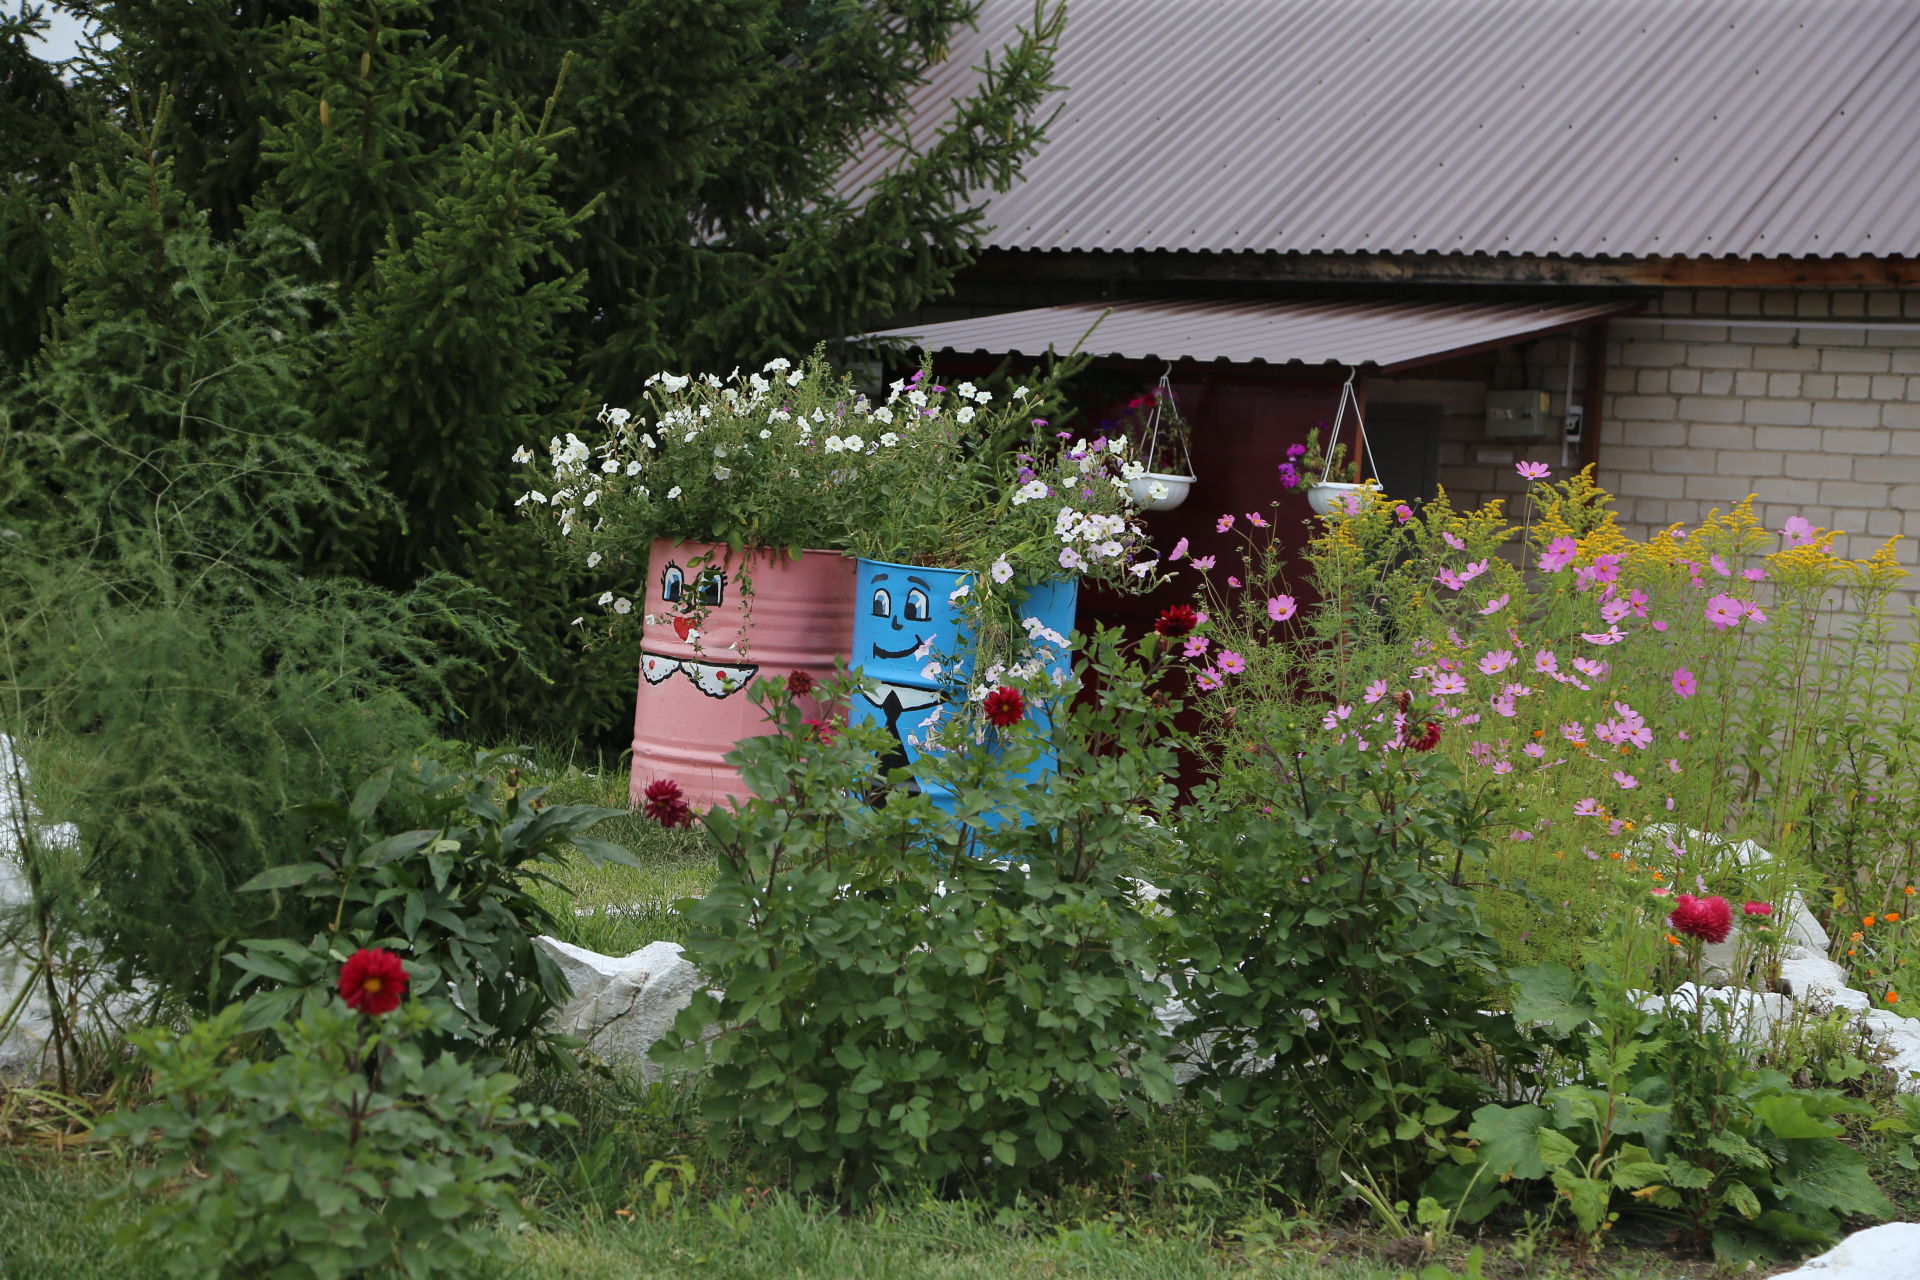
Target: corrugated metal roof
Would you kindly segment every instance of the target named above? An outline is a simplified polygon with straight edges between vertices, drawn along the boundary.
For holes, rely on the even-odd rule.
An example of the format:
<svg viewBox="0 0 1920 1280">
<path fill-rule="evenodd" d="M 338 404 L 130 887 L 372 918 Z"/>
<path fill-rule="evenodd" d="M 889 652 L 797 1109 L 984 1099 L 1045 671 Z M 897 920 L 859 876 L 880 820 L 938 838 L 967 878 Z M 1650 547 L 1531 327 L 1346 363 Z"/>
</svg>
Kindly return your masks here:
<svg viewBox="0 0 1920 1280">
<path fill-rule="evenodd" d="M 1920 4 L 1910 0 L 1069 0 L 1053 129 L 1014 190 L 989 198 L 990 246 L 1009 249 L 1440 253 L 1590 256 L 1920 256 Z M 1006 45 L 1033 0 L 984 0 L 977 30 L 961 32 L 914 102 L 918 138 L 975 82 L 983 53 Z M 892 161 L 881 149 L 849 169 L 842 190 L 855 190 Z"/>
<path fill-rule="evenodd" d="M 1400 368 L 1569 327 L 1636 308 L 1633 302 L 1585 302 L 1545 305 L 1487 302 L 1303 302 L 1155 301 L 1074 304 L 880 331 L 866 336 L 905 339 L 916 348 L 938 352 L 1036 355 L 1082 349 L 1096 355 L 1148 359 Z"/>
</svg>

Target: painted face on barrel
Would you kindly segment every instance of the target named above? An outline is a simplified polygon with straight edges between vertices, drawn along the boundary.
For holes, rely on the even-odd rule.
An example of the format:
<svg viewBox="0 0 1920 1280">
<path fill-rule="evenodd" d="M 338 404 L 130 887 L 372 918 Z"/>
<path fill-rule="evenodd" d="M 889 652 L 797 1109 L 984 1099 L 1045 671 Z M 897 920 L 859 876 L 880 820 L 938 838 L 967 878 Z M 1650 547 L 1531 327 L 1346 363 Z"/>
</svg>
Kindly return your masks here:
<svg viewBox="0 0 1920 1280">
<path fill-rule="evenodd" d="M 927 638 L 925 626 L 931 619 L 930 589 L 926 580 L 910 574 L 892 575 L 877 572 L 874 576 L 868 607 L 872 618 L 886 620 L 887 625 L 872 645 L 871 658 L 896 661 L 913 656 Z"/>
</svg>

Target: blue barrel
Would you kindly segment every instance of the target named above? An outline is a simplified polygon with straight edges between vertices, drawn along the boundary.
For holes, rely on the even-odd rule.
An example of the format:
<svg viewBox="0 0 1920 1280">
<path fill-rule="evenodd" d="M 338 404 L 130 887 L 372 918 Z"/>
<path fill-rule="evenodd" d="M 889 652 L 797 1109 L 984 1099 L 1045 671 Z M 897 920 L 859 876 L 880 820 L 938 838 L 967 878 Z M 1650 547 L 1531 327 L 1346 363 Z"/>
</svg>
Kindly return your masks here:
<svg viewBox="0 0 1920 1280">
<path fill-rule="evenodd" d="M 951 694 L 969 685 L 974 662 L 952 593 L 971 577 L 967 572 L 860 559 L 858 563 L 850 663 L 863 672 L 862 690 L 852 699 L 851 722 L 877 724 L 893 735 L 897 744 L 885 763 L 888 768 L 917 765 L 928 721 Z M 1038 619 L 1045 628 L 1066 637 L 1073 629 L 1079 588 L 1076 578 L 1046 583 L 1032 590 L 1020 607 L 1021 617 Z M 945 813 L 954 811 L 954 797 L 943 785 L 915 780 Z M 1057 760 L 1047 752 L 1019 776 L 1031 783 L 1057 770 Z M 1048 731 L 1046 716 L 1036 706 L 1029 714 L 1041 736 Z M 1056 648 L 1057 660 L 1050 669 L 1065 673 L 1070 656 Z M 937 672 L 929 667 L 936 661 L 946 668 Z"/>
</svg>

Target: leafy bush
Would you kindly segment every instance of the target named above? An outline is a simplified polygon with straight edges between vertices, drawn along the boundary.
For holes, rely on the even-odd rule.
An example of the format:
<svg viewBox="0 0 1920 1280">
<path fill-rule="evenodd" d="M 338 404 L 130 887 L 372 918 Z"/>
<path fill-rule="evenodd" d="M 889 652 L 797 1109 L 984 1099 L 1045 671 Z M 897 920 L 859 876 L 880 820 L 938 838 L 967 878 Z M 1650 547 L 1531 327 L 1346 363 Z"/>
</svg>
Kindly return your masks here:
<svg viewBox="0 0 1920 1280">
<path fill-rule="evenodd" d="M 704 1099 L 717 1141 L 735 1124 L 780 1147 L 798 1188 L 836 1186 L 857 1192 L 900 1181 L 974 1179 L 1002 1187 L 1026 1183 L 1057 1160 L 1095 1158 L 1120 1109 L 1171 1100 L 1146 928 L 1123 874 L 1139 807 L 1159 808 L 1171 799 L 1172 754 L 1165 735 L 1174 706 L 1148 692 L 1161 669 L 1121 654 L 1116 637 L 1104 632 L 1086 658 L 1098 690 L 1069 708 L 1072 692 L 1030 685 L 1022 699 L 1049 701 L 1060 774 L 1029 790 L 1014 776 L 1035 754 L 1033 719 L 921 756 L 920 772 L 949 784 L 959 800 L 953 821 L 903 785 L 868 805 L 890 739 L 873 730 L 842 730 L 825 742 L 778 680 L 756 689 L 778 731 L 743 743 L 731 756 L 757 797 L 736 810 L 712 810 L 705 824 L 719 847 L 719 877 L 708 897 L 689 905 L 687 955 L 725 994 L 699 996 L 681 1016 L 664 1057 L 683 1066 L 707 1065 Z"/>
<path fill-rule="evenodd" d="M 1571 1080 L 1545 1091 L 1537 1103 L 1483 1106 L 1467 1131 L 1477 1142 L 1478 1178 L 1458 1168 L 1435 1180 L 1441 1197 L 1464 1196 L 1472 1219 L 1509 1198 L 1515 1180 L 1545 1179 L 1584 1235 L 1595 1240 L 1633 1203 L 1677 1216 L 1696 1240 L 1732 1263 L 1771 1258 L 1834 1240 L 1845 1217 L 1890 1217 L 1893 1208 L 1869 1177 L 1866 1157 L 1842 1141 L 1841 1116 L 1871 1114 L 1871 1107 L 1828 1089 L 1795 1089 L 1784 1073 L 1749 1066 L 1720 1006 L 1643 1011 L 1620 979 L 1593 965 L 1578 975 L 1562 966 L 1542 965 L 1515 970 L 1515 1016 L 1537 1023 L 1562 1049 L 1543 1074 Z"/>
<path fill-rule="evenodd" d="M 273 1027 L 284 1052 L 263 1062 L 234 1057 L 244 1012 L 237 1004 L 175 1036 L 161 1031 L 134 1033 L 142 1064 L 153 1073 L 154 1102 L 103 1120 L 96 1133 L 152 1154 L 134 1168 L 128 1194 L 164 1193 L 123 1235 L 122 1243 L 140 1243 L 144 1261 L 169 1277 L 259 1277 L 468 1277 L 506 1257 L 506 1242 L 494 1221 L 510 1229 L 519 1215 L 513 1180 L 532 1164 L 507 1135 L 512 1127 L 572 1123 L 568 1116 L 513 1103 L 514 1076 L 482 1073 L 446 1053 L 430 1058 L 422 1045 L 432 1034 L 452 1032 L 445 1005 L 415 1000 L 377 1020 L 350 1011 L 337 996 L 307 994 L 296 1018 Z"/>
<path fill-rule="evenodd" d="M 1435 757 L 1360 751 L 1350 744 L 1294 744 L 1283 736 L 1262 749 L 1271 770 L 1266 807 L 1221 803 L 1182 824 L 1189 859 L 1169 894 L 1168 968 L 1194 1019 L 1180 1028 L 1199 1069 L 1189 1093 L 1218 1126 L 1210 1141 L 1227 1149 L 1248 1144 L 1293 1158 L 1293 1176 L 1333 1182 L 1340 1168 L 1363 1163 L 1380 1181 L 1406 1183 L 1435 1162 L 1463 1155 L 1451 1135 L 1455 1117 L 1485 1094 L 1474 1060 L 1493 1048 L 1516 1048 L 1510 1021 L 1482 1012 L 1498 1006 L 1495 948 L 1457 874 L 1480 844 L 1484 812 L 1448 762 Z"/>
<path fill-rule="evenodd" d="M 382 770 L 364 782 L 351 797 L 316 803 L 304 811 L 321 832 L 311 859 L 269 869 L 242 888 L 259 891 L 291 890 L 306 904 L 305 916 L 326 921 L 311 940 L 253 938 L 228 958 L 245 973 L 238 989 L 255 992 L 244 1024 L 251 1030 L 281 1020 L 309 993 L 326 988 L 339 963 L 357 948 L 386 948 L 405 953 L 417 991 L 452 994 L 446 1034 L 496 1052 L 544 1041 L 544 1018 L 569 997 L 565 978 L 532 938 L 558 925 L 531 889 L 554 882 L 539 869 L 554 866 L 572 848 L 595 861 L 637 865 L 628 851 L 587 834 L 598 823 L 625 811 L 592 806 L 544 804 L 545 787 L 523 787 L 503 755 L 481 754 L 471 772 L 453 772 L 426 758 Z M 504 786 L 491 775 L 504 769 Z"/>
</svg>

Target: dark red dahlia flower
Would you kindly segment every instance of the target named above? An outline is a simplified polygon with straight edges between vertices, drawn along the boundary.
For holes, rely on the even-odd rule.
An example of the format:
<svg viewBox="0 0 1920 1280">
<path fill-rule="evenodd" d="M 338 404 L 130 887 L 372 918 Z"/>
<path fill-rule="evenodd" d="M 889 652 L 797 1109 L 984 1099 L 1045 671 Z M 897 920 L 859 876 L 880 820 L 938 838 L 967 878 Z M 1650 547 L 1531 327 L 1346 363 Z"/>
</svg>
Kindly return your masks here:
<svg viewBox="0 0 1920 1280">
<path fill-rule="evenodd" d="M 1023 696 L 1017 689 L 1002 685 L 988 694 L 982 705 L 985 716 L 989 723 L 999 728 L 1007 728 L 1017 723 L 1024 717 L 1026 709 Z"/>
<path fill-rule="evenodd" d="M 382 949 L 359 949 L 343 964 L 338 983 L 338 991 L 350 1008 L 371 1016 L 386 1015 L 398 1006 L 406 993 L 409 980 L 398 954 Z"/>
<path fill-rule="evenodd" d="M 1153 630 L 1160 635 L 1175 638 L 1190 634 L 1199 624 L 1199 615 L 1193 607 L 1188 605 L 1173 605 L 1163 610 L 1156 620 Z"/>
<path fill-rule="evenodd" d="M 805 670 L 795 669 L 789 673 L 787 681 L 788 690 L 794 696 L 808 696 L 814 692 L 817 683 L 813 675 Z"/>
<path fill-rule="evenodd" d="M 677 782 L 668 779 L 660 779 L 648 785 L 644 792 L 644 811 L 646 816 L 669 828 L 692 825 L 693 819 L 692 809 Z"/>
</svg>

